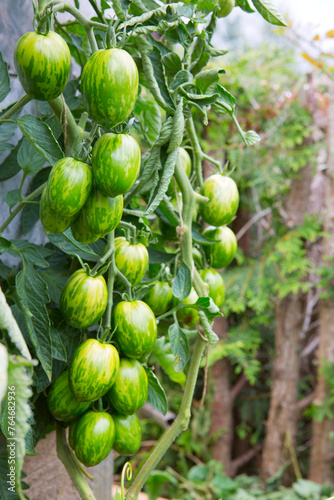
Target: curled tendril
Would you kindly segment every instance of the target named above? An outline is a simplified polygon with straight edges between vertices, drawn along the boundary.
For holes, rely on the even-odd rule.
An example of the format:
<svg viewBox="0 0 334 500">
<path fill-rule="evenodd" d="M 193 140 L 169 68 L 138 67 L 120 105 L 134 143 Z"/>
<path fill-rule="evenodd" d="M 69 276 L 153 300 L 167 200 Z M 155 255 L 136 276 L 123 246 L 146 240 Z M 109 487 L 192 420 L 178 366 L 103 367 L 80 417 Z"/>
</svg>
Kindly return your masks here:
<svg viewBox="0 0 334 500">
<path fill-rule="evenodd" d="M 125 474 L 128 481 L 129 480 L 130 481 L 132 477 L 132 467 L 130 462 L 126 462 L 122 470 L 121 483 L 121 492 L 122 500 L 125 500 L 125 492 L 124 490 Z"/>
</svg>

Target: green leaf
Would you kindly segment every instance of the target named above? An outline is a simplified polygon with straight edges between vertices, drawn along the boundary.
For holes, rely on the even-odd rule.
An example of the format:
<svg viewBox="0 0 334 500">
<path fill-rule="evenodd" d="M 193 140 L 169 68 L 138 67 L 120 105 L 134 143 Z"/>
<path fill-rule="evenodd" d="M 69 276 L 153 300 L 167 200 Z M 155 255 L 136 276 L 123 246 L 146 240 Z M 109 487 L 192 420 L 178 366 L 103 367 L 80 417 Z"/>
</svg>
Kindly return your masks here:
<svg viewBox="0 0 334 500">
<path fill-rule="evenodd" d="M 170 139 L 172 133 L 173 127 L 173 119 L 172 117 L 168 117 L 164 122 L 161 127 L 161 130 L 157 139 L 154 145 L 155 147 L 159 146 L 160 147 L 165 145 Z"/>
<path fill-rule="evenodd" d="M 8 71 L 8 67 L 7 63 L 3 61 L 2 53 L 0 51 L 0 102 L 2 102 L 9 93 L 10 91 L 10 79 Z"/>
<path fill-rule="evenodd" d="M 191 272 L 188 266 L 184 263 L 183 263 L 178 271 L 177 275 L 173 282 L 172 288 L 172 292 L 175 297 L 182 301 L 190 294 L 192 285 L 191 278 Z"/>
<path fill-rule="evenodd" d="M 25 204 L 22 210 L 21 223 L 22 232 L 25 236 L 29 232 L 40 219 L 40 209 L 39 204 L 30 204 Z M 34 190 L 41 186 L 43 183 L 47 181 L 51 168 L 52 167 L 46 167 L 39 171 L 32 179 L 30 183 L 28 188 L 27 195 L 31 194 Z M 40 196 L 34 200 L 39 201 Z"/>
<path fill-rule="evenodd" d="M 148 247 L 149 259 L 150 264 L 157 264 L 168 263 L 175 259 L 175 254 L 171 253 L 166 253 L 158 250 L 154 248 Z"/>
<path fill-rule="evenodd" d="M 0 404 L 7 393 L 8 381 L 8 355 L 7 348 L 1 342 L 0 345 Z"/>
<path fill-rule="evenodd" d="M 52 345 L 52 355 L 55 359 L 66 362 L 67 361 L 67 357 L 66 350 L 63 343 L 61 338 L 58 332 L 55 328 L 51 326 L 50 333 L 51 333 Z"/>
<path fill-rule="evenodd" d="M 203 310 L 200 310 L 199 313 L 200 321 L 203 328 L 206 334 L 208 340 L 210 344 L 215 344 L 217 343 L 219 339 L 215 332 L 212 329 L 212 325 L 207 316 L 208 316 L 207 311 L 203 312 Z"/>
<path fill-rule="evenodd" d="M 29 262 L 25 262 L 21 270 L 16 277 L 17 294 L 19 301 L 19 307 L 23 313 L 30 338 L 43 368 L 50 381 L 52 376 L 52 344 L 50 330 L 50 322 L 46 306 L 46 303 L 51 302 L 47 291 L 47 287 L 41 276 Z"/>
<path fill-rule="evenodd" d="M 10 139 L 13 135 L 16 129 L 16 124 L 8 122 L 1 124 L 0 127 L 0 142 L 6 141 Z"/>
<path fill-rule="evenodd" d="M 207 238 L 206 236 L 200 233 L 195 224 L 193 224 L 192 227 L 192 238 L 194 242 L 204 245 L 213 245 L 220 240 L 215 240 Z"/>
<path fill-rule="evenodd" d="M 224 101 L 223 102 L 230 111 L 233 111 L 235 107 L 236 101 L 235 97 L 228 91 L 222 85 L 218 84 L 217 89 L 220 95 L 220 101 Z"/>
<path fill-rule="evenodd" d="M 274 25 L 283 26 L 288 26 L 284 18 L 273 3 L 269 0 L 252 0 L 254 5 L 257 10 L 266 21 Z"/>
<path fill-rule="evenodd" d="M 219 94 L 216 93 L 212 94 L 195 94 L 188 92 L 183 88 L 181 86 L 180 91 L 183 95 L 187 97 L 188 100 L 201 106 L 209 105 L 215 103 L 218 97 L 219 99 Z"/>
<path fill-rule="evenodd" d="M 182 329 L 177 322 L 169 327 L 168 333 L 172 352 L 175 357 L 175 370 L 180 373 L 186 365 L 189 359 L 190 355 L 187 335 Z"/>
<path fill-rule="evenodd" d="M 168 54 L 167 54 L 162 57 L 162 61 L 165 68 L 166 74 L 168 76 L 175 76 L 175 74 L 182 70 L 182 65 L 181 60 L 178 54 L 173 52 Z"/>
<path fill-rule="evenodd" d="M 21 500 L 25 498 L 22 491 L 21 478 L 23 463 L 25 452 L 25 437 L 30 428 L 28 420 L 33 415 L 28 401 L 32 394 L 30 387 L 32 384 L 32 379 L 27 370 L 27 366 L 32 366 L 32 363 L 21 357 L 9 355 L 8 378 L 8 389 L 7 396 L 2 405 L 1 420 L 1 425 L 2 431 L 7 439 L 7 449 L 11 449 L 15 450 L 15 490 Z M 9 413 L 11 400 L 14 392 L 15 400 L 15 420 Z"/>
<path fill-rule="evenodd" d="M 254 13 L 255 11 L 251 6 L 249 2 L 249 0 L 236 0 L 236 6 L 238 6 L 244 11 L 248 13 Z"/>
<path fill-rule="evenodd" d="M 113 500 L 122 500 L 122 496 L 120 492 L 116 491 L 115 495 Z"/>
<path fill-rule="evenodd" d="M 193 79 L 193 75 L 187 70 L 180 70 L 175 76 L 173 81 L 171 85 L 171 90 L 175 91 L 179 86 L 184 84 L 187 83 L 192 83 Z"/>
<path fill-rule="evenodd" d="M 211 322 L 215 317 L 220 316 L 222 315 L 220 310 L 213 300 L 209 297 L 199 297 L 195 304 L 194 303 L 195 308 L 199 310 L 200 311 L 202 310 L 206 315 Z M 190 304 L 189 306 L 186 307 L 190 307 Z"/>
<path fill-rule="evenodd" d="M 219 82 L 219 75 L 222 74 L 226 73 L 225 69 L 214 68 L 200 72 L 195 79 L 195 83 L 197 87 L 202 94 L 206 94 L 205 93 L 209 87 L 214 87 L 214 89 Z"/>
<path fill-rule="evenodd" d="M 4 142 L 0 142 L 0 153 L 2 153 L 6 151 L 15 149 L 15 145 L 14 145 L 10 143 Z"/>
<path fill-rule="evenodd" d="M 34 175 L 43 167 L 45 163 L 45 159 L 31 144 L 26 138 L 24 138 L 18 152 L 17 156 L 17 160 L 22 170 L 28 175 Z"/>
<path fill-rule="evenodd" d="M 49 126 L 39 118 L 32 115 L 25 115 L 15 120 L 15 121 L 24 135 L 35 149 L 41 154 L 46 161 L 53 164 L 55 159 L 56 161 L 64 157 L 63 153 Z"/>
<path fill-rule="evenodd" d="M 171 110 L 174 108 L 174 104 L 170 96 L 168 88 L 166 84 L 164 69 L 162 63 L 160 50 L 156 47 L 153 47 L 153 51 L 149 52 L 148 55 L 149 59 L 150 59 L 154 74 L 155 79 L 159 87 L 159 90 L 167 106 L 167 110 Z"/>
<path fill-rule="evenodd" d="M 21 201 L 20 189 L 13 189 L 15 190 L 8 191 L 5 196 L 5 201 L 8 205 L 10 209 L 11 210 L 15 205 Z"/>
<path fill-rule="evenodd" d="M 47 286 L 48 290 L 49 297 L 54 301 L 56 305 L 59 305 L 60 301 L 61 294 L 63 290 L 68 279 L 68 271 L 58 266 L 52 265 L 46 270 L 41 274 Z"/>
<path fill-rule="evenodd" d="M 180 147 L 183 139 L 183 136 L 185 123 L 183 111 L 183 98 L 181 98 L 177 106 L 173 119 L 173 126 L 170 140 L 168 148 L 167 153 L 170 153 Z"/>
<path fill-rule="evenodd" d="M 186 379 L 185 373 L 181 371 L 177 372 L 175 369 L 175 355 L 171 352 L 171 348 L 170 343 L 166 341 L 164 336 L 157 339 L 153 348 L 152 354 L 170 379 L 172 381 L 179 384 L 183 387 L 185 385 Z"/>
<path fill-rule="evenodd" d="M 31 356 L 21 331 L 14 317 L 11 309 L 7 303 L 6 298 L 0 287 L 0 329 L 7 331 L 9 337 L 11 341 L 17 348 L 22 355 L 27 359 L 31 359 Z"/>
<path fill-rule="evenodd" d="M 3 161 L 0 165 L 0 181 L 3 181 L 8 179 L 14 176 L 20 171 L 20 167 L 17 160 L 17 156 L 20 145 L 21 144 L 23 139 L 21 139 L 15 147 Z"/>
<path fill-rule="evenodd" d="M 152 370 L 146 370 L 148 378 L 148 396 L 147 401 L 151 406 L 164 415 L 166 415 L 168 407 L 167 398 L 165 392 L 158 379 Z"/>
<path fill-rule="evenodd" d="M 10 241 L 0 236 L 0 254 L 7 252 L 12 255 L 19 258 L 24 259 L 39 267 L 45 268 L 49 267 L 49 263 L 44 259 L 52 255 L 53 251 L 47 248 L 37 245 L 33 244 L 26 240 L 14 240 Z"/>
<path fill-rule="evenodd" d="M 208 62 L 210 58 L 210 54 L 206 49 L 206 45 L 201 37 L 197 37 L 193 45 L 191 53 L 191 58 L 192 62 L 190 66 L 190 70 L 193 75 L 195 75 L 201 71 L 205 67 Z"/>
<path fill-rule="evenodd" d="M 84 259 L 93 261 L 97 261 L 100 257 L 89 245 L 85 245 L 78 242 L 74 239 L 71 232 L 69 227 L 64 233 L 49 233 L 48 238 L 52 244 L 59 248 L 63 252 L 69 255 L 73 256 L 78 255 Z"/>
<path fill-rule="evenodd" d="M 112 0 L 112 2 L 113 8 L 117 16 L 121 21 L 125 21 L 126 17 L 124 10 L 123 11 L 121 0 Z"/>
</svg>

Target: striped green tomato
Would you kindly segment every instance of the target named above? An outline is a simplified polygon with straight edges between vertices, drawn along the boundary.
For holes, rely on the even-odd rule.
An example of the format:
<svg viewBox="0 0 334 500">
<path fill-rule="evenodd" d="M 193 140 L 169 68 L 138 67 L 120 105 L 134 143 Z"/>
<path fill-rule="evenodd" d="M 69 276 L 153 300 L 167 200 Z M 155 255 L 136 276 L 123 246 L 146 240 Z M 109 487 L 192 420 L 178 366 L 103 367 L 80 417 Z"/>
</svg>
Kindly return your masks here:
<svg viewBox="0 0 334 500">
<path fill-rule="evenodd" d="M 147 304 L 139 300 L 130 302 L 126 301 L 119 302 L 116 306 L 113 313 L 113 326 L 115 330 L 114 338 L 125 356 L 132 358 L 140 359 L 148 355 L 151 351 L 157 337 L 157 325 L 154 314 Z"/>
<path fill-rule="evenodd" d="M 90 168 L 86 163 L 74 159 L 74 158 L 67 157 L 56 162 L 52 169 L 47 183 L 48 197 L 51 208 L 60 214 L 69 217 L 74 216 L 83 206 L 86 202 L 90 193 L 92 186 L 92 173 Z"/>
<path fill-rule="evenodd" d="M 115 425 L 112 417 L 109 413 L 102 411 L 89 411 L 80 418 L 74 430 L 74 445 L 75 453 L 80 462 L 89 467 L 97 465 L 108 456 L 112 449 L 115 437 Z"/>
<path fill-rule="evenodd" d="M 219 0 L 218 4 L 219 6 L 219 8 L 217 12 L 217 17 L 221 18 L 229 15 L 235 6 L 235 0 Z"/>
<path fill-rule="evenodd" d="M 60 233 L 66 230 L 70 225 L 72 221 L 72 217 L 67 217 L 59 214 L 52 209 L 51 209 L 48 198 L 47 189 L 45 186 L 42 194 L 40 202 L 40 218 L 45 231 L 49 231 L 55 233 Z"/>
<path fill-rule="evenodd" d="M 170 307 L 173 296 L 171 287 L 167 282 L 157 281 L 154 285 L 145 296 L 145 301 L 149 306 L 152 310 L 155 315 L 158 316 L 165 313 Z"/>
<path fill-rule="evenodd" d="M 68 323 L 77 328 L 86 328 L 91 326 L 99 320 L 105 311 L 107 304 L 107 296 L 108 296 L 106 283 L 103 276 L 93 277 L 89 276 L 83 269 L 79 269 L 70 277 L 62 293 L 60 301 L 60 309 Z"/>
<path fill-rule="evenodd" d="M 110 403 L 117 412 L 126 415 L 130 415 L 136 412 L 143 406 L 147 399 L 148 393 L 148 379 L 144 369 L 140 362 L 134 359 L 122 358 L 121 357 L 119 369 L 116 376 L 115 382 L 107 394 L 107 397 Z"/>
<path fill-rule="evenodd" d="M 95 144 L 92 153 L 92 166 L 94 179 L 99 190 L 109 196 L 114 197 L 126 193 L 133 185 L 138 178 L 141 161 L 141 155 L 140 148 L 136 140 L 129 135 L 108 133 L 100 137 Z"/>
<path fill-rule="evenodd" d="M 85 244 L 93 243 L 99 239 L 99 235 L 94 233 L 88 228 L 84 211 L 83 207 L 79 212 L 74 218 L 71 224 L 71 231 L 74 238 L 79 242 Z"/>
<path fill-rule="evenodd" d="M 186 173 L 188 177 L 190 177 L 191 171 L 191 159 L 188 153 L 184 148 L 180 147 L 177 160 L 177 164 L 183 168 L 183 169 Z M 170 196 L 175 196 L 175 191 L 174 182 L 172 178 L 168 187 L 167 191 L 167 195 Z"/>
<path fill-rule="evenodd" d="M 206 179 L 201 189 L 201 194 L 204 196 L 210 198 L 208 202 L 200 204 L 200 214 L 205 222 L 216 227 L 228 224 L 232 221 L 237 211 L 239 203 L 239 195 L 237 187 L 234 181 L 230 177 L 226 177 L 219 174 L 214 174 Z"/>
<path fill-rule="evenodd" d="M 87 227 L 91 232 L 97 234 L 102 237 L 109 233 L 117 227 L 122 217 L 123 209 L 123 196 L 121 195 L 112 198 L 109 196 L 102 193 L 98 188 L 94 187 L 91 192 L 86 203 L 82 209 Z"/>
<path fill-rule="evenodd" d="M 61 36 L 51 30 L 49 33 L 44 35 L 33 32 L 28 32 L 21 37 L 16 44 L 14 51 L 14 63 L 17 74 L 21 84 L 26 93 L 32 98 L 43 101 L 48 101 L 54 99 L 59 96 L 65 87 L 69 76 L 71 65 L 70 52 L 68 46 Z"/>
<path fill-rule="evenodd" d="M 113 417 L 115 425 L 115 440 L 113 445 L 113 449 L 118 453 L 122 455 L 133 455 L 140 449 L 142 433 L 140 421 L 136 414 L 130 415 L 113 414 Z"/>
<path fill-rule="evenodd" d="M 125 276 L 133 286 L 139 283 L 143 278 L 146 272 L 148 266 L 149 258 L 147 249 L 142 243 L 132 244 L 127 241 L 124 237 L 119 237 L 115 239 L 115 262 L 117 267 Z"/>
<path fill-rule="evenodd" d="M 197 324 L 199 320 L 199 316 L 197 310 L 193 308 L 185 308 L 178 311 L 177 316 L 179 321 L 187 328 L 191 329 Z M 183 303 L 186 305 L 189 304 L 194 304 L 198 300 L 198 296 L 194 288 L 192 288 L 190 294 L 185 298 Z"/>
<path fill-rule="evenodd" d="M 139 80 L 137 67 L 132 57 L 123 49 L 104 49 L 96 51 L 88 60 L 83 70 L 81 80 L 81 90 L 90 116 L 95 122 L 108 128 L 112 128 L 121 123 L 131 114 L 137 97 Z"/>
<path fill-rule="evenodd" d="M 219 308 L 223 305 L 225 298 L 225 285 L 222 277 L 216 270 L 212 269 L 204 269 L 200 271 L 200 275 L 204 282 L 208 284 L 209 288 L 209 295 Z"/>
<path fill-rule="evenodd" d="M 227 226 L 217 228 L 211 227 L 206 228 L 202 233 L 208 238 L 214 240 L 219 240 L 213 245 L 208 245 L 204 246 L 205 251 L 212 267 L 219 269 L 226 267 L 230 264 L 235 256 L 237 249 L 237 240 L 233 231 Z"/>
<path fill-rule="evenodd" d="M 119 366 L 119 357 L 118 352 L 114 346 L 110 344 L 103 344 L 95 339 L 86 339 L 76 350 L 71 361 L 69 377 L 69 381 L 73 392 L 78 401 L 94 401 L 106 394 L 113 384 L 115 380 Z"/>
<path fill-rule="evenodd" d="M 91 402 L 79 402 L 72 391 L 69 382 L 69 370 L 65 370 L 52 384 L 48 396 L 47 401 L 50 412 L 55 419 L 68 422 L 72 421 L 85 412 L 91 406 Z"/>
</svg>

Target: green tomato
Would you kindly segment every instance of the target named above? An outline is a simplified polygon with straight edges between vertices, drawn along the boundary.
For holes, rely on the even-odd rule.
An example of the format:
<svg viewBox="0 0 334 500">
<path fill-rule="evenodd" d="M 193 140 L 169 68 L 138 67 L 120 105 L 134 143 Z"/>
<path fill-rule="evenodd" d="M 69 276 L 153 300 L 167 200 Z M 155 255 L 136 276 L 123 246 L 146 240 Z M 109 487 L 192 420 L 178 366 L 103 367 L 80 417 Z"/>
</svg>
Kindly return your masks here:
<svg viewBox="0 0 334 500">
<path fill-rule="evenodd" d="M 148 393 L 148 379 L 144 369 L 140 362 L 134 359 L 121 358 L 120 363 L 115 382 L 107 394 L 107 398 L 112 406 L 119 414 L 130 415 L 136 412 L 143 406 L 147 399 Z"/>
<path fill-rule="evenodd" d="M 130 302 L 124 301 L 118 303 L 115 308 L 113 314 L 113 326 L 115 330 L 114 337 L 125 356 L 132 358 L 140 359 L 148 355 L 151 351 L 157 337 L 157 326 L 154 314 L 147 304 L 139 300 Z"/>
<path fill-rule="evenodd" d="M 125 50 L 112 48 L 114 49 L 104 49 L 96 51 L 88 60 L 83 70 L 81 80 L 81 86 L 82 94 L 90 116 L 95 122 L 108 128 L 112 128 L 121 123 L 131 114 L 137 97 L 139 80 L 137 67 L 132 57 Z"/>
<path fill-rule="evenodd" d="M 67 217 L 71 217 L 78 213 L 86 202 L 90 193 L 92 186 L 92 173 L 90 168 L 86 163 L 67 157 L 55 163 L 50 173 L 47 185 L 47 191 L 50 207 L 59 214 Z"/>
<path fill-rule="evenodd" d="M 47 188 L 45 187 L 42 194 L 40 202 L 40 218 L 45 231 L 49 231 L 55 233 L 60 233 L 66 230 L 70 225 L 73 219 L 72 217 L 67 217 L 59 214 L 54 211 L 50 206 L 48 198 Z"/>
<path fill-rule="evenodd" d="M 104 194 L 98 189 L 94 187 L 91 192 L 86 203 L 82 209 L 87 227 L 91 232 L 97 234 L 102 237 L 109 233 L 117 227 L 122 217 L 123 209 L 123 196 L 121 195 L 112 198 L 109 196 Z"/>
<path fill-rule="evenodd" d="M 179 321 L 187 328 L 191 329 L 197 324 L 199 320 L 199 316 L 197 310 L 193 308 L 185 308 L 178 311 L 177 316 Z M 184 305 L 191 304 L 195 304 L 199 297 L 193 287 L 190 293 L 184 300 Z"/>
<path fill-rule="evenodd" d="M 157 281 L 154 285 L 145 296 L 145 301 L 149 306 L 152 310 L 155 315 L 158 316 L 165 313 L 170 307 L 173 296 L 171 287 L 167 282 Z"/>
<path fill-rule="evenodd" d="M 88 227 L 83 207 L 79 212 L 74 218 L 71 224 L 71 228 L 72 236 L 79 242 L 85 244 L 93 243 L 99 239 L 99 235 L 91 231 Z"/>
<path fill-rule="evenodd" d="M 99 190 L 105 194 L 112 197 L 126 193 L 133 185 L 137 179 L 140 171 L 141 157 L 140 147 L 134 138 L 129 135 L 108 133 L 100 137 L 95 144 L 92 153 L 92 166 L 94 179 Z"/>
<path fill-rule="evenodd" d="M 70 277 L 62 293 L 60 301 L 60 309 L 68 323 L 77 328 L 87 328 L 97 322 L 102 316 L 106 308 L 108 295 L 106 283 L 103 276 L 93 277 L 89 276 L 84 269 L 79 269 Z"/>
<path fill-rule="evenodd" d="M 132 244 L 127 241 L 124 237 L 117 237 L 115 240 L 115 262 L 118 269 L 128 280 L 133 286 L 139 283 L 143 278 L 146 272 L 148 266 L 149 258 L 147 249 L 142 243 Z"/>
<path fill-rule="evenodd" d="M 47 402 L 50 412 L 55 419 L 68 422 L 72 421 L 85 412 L 91 406 L 91 402 L 79 402 L 72 391 L 69 382 L 69 370 L 65 370 L 52 384 L 48 396 Z"/>
<path fill-rule="evenodd" d="M 132 455 L 136 453 L 140 449 L 142 433 L 140 421 L 136 414 L 130 415 L 113 414 L 113 417 L 115 425 L 115 440 L 113 445 L 113 449 L 118 453 L 122 455 Z"/>
<path fill-rule="evenodd" d="M 42 101 L 46 101 L 53 100 L 61 94 L 65 87 L 69 76 L 71 65 L 70 51 L 68 46 L 61 36 L 51 30 L 49 33 L 44 35 L 33 32 L 26 33 L 17 41 L 14 51 L 14 63 L 17 74 L 21 84 L 26 93 L 32 98 Z"/>
<path fill-rule="evenodd" d="M 89 411 L 80 418 L 74 430 L 74 441 L 75 453 L 80 462 L 89 467 L 97 465 L 108 456 L 112 449 L 115 437 L 115 425 L 112 416 L 106 412 L 102 411 Z"/>
<path fill-rule="evenodd" d="M 88 339 L 76 349 L 71 362 L 69 377 L 69 381 L 73 392 L 78 401 L 94 401 L 105 395 L 114 383 L 120 363 L 118 352 L 114 346 L 110 344 L 103 344 L 95 339 Z"/>
<path fill-rule="evenodd" d="M 216 227 L 228 224 L 232 221 L 237 211 L 239 203 L 239 195 L 237 187 L 233 179 L 217 174 L 216 174 L 209 177 L 205 180 L 201 190 L 202 195 L 209 198 L 208 202 L 200 204 L 200 214 L 205 222 Z"/>
<path fill-rule="evenodd" d="M 192 255 L 195 265 L 199 268 L 201 268 L 203 265 L 203 257 L 199 249 L 195 247 L 192 247 Z"/>
<path fill-rule="evenodd" d="M 235 6 L 235 0 L 219 0 L 219 9 L 217 12 L 217 17 L 221 18 L 229 15 Z"/>
<path fill-rule="evenodd" d="M 191 171 L 191 159 L 188 153 L 184 148 L 180 147 L 179 150 L 177 161 L 177 165 L 179 165 L 185 171 L 188 178 L 190 177 Z M 167 191 L 167 195 L 170 196 L 175 196 L 175 191 L 174 182 L 172 178 L 168 187 Z M 179 187 L 177 184 L 177 189 L 179 189 Z"/>
<path fill-rule="evenodd" d="M 222 277 L 216 270 L 212 269 L 204 269 L 200 271 L 200 275 L 204 282 L 208 284 L 209 288 L 209 296 L 216 304 L 220 309 L 223 304 L 225 299 L 225 287 L 224 282 Z"/>
<path fill-rule="evenodd" d="M 205 245 L 204 247 L 206 254 L 211 266 L 217 269 L 220 269 L 228 266 L 232 261 L 236 253 L 237 249 L 237 241 L 236 237 L 234 233 L 231 229 L 226 226 L 217 228 L 209 227 L 204 230 L 203 233 L 207 238 L 214 240 L 218 240 L 216 244 L 210 245 Z"/>
</svg>

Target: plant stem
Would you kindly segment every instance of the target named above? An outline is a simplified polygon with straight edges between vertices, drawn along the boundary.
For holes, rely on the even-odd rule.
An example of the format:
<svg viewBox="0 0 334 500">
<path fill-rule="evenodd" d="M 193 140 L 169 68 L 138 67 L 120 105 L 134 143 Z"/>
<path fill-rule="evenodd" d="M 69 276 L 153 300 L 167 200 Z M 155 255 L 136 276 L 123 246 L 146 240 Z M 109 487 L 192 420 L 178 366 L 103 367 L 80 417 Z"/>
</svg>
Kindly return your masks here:
<svg viewBox="0 0 334 500">
<path fill-rule="evenodd" d="M 115 275 L 117 271 L 115 263 L 115 248 L 114 235 L 114 231 L 111 231 L 108 235 L 107 240 L 108 238 L 108 249 L 106 255 L 108 254 L 106 260 L 110 257 L 111 261 L 108 272 L 108 284 L 107 282 L 108 291 L 107 308 L 103 320 L 105 330 L 110 330 L 111 326 L 111 314 L 113 303 L 113 294 Z"/>
<path fill-rule="evenodd" d="M 187 380 L 181 405 L 180 412 L 170 428 L 164 433 L 155 446 L 136 477 L 126 495 L 127 500 L 135 500 L 149 476 L 151 472 L 156 466 L 178 435 L 188 427 L 191 414 L 191 404 L 201 359 L 206 342 L 198 335 L 192 356 Z"/>
<path fill-rule="evenodd" d="M 203 155 L 202 151 L 196 132 L 193 120 L 191 117 L 186 120 L 186 127 L 192 146 L 195 159 L 194 166 L 199 186 L 202 187 L 203 183 L 202 162 Z"/>
<path fill-rule="evenodd" d="M 57 118 L 62 127 L 64 132 L 65 141 L 65 154 L 68 156 L 75 156 L 78 150 L 79 146 L 83 139 L 84 134 L 84 130 L 77 125 L 73 116 L 70 110 L 66 104 L 62 96 L 60 96 L 55 99 L 48 102 L 50 106 Z"/>
<path fill-rule="evenodd" d="M 66 432 L 64 428 L 56 421 L 56 434 L 57 450 L 57 454 L 59 458 L 62 462 L 66 469 L 80 496 L 81 500 L 97 500 L 75 461 L 66 439 Z"/>
<path fill-rule="evenodd" d="M 89 2 L 93 8 L 101 22 L 104 23 L 105 23 L 105 20 L 103 16 L 101 11 L 99 10 L 97 5 L 95 1 L 96 0 L 89 0 Z"/>
<path fill-rule="evenodd" d="M 0 235 L 4 230 L 15 217 L 21 210 L 25 204 L 36 198 L 42 193 L 46 183 L 44 183 L 38 188 L 30 194 L 24 198 L 22 200 L 18 205 L 14 211 L 13 211 L 2 225 L 0 228 Z"/>
<path fill-rule="evenodd" d="M 120 221 L 119 225 L 117 226 L 128 230 L 130 230 L 133 234 L 134 239 L 136 236 L 136 226 L 135 226 L 132 224 L 124 221 Z"/>
<path fill-rule="evenodd" d="M 0 124 L 7 119 L 8 119 L 23 108 L 26 104 L 32 100 L 33 99 L 26 94 L 20 98 L 11 108 L 0 117 Z"/>
</svg>

